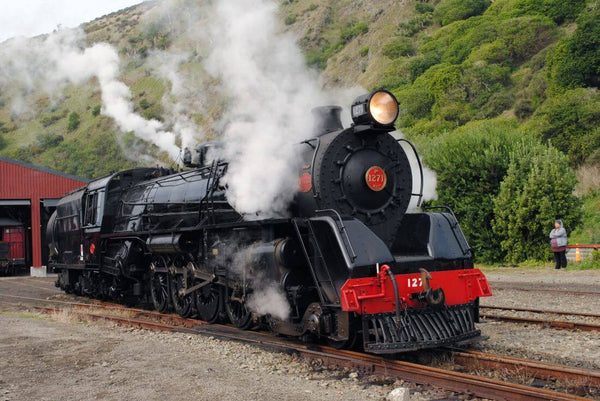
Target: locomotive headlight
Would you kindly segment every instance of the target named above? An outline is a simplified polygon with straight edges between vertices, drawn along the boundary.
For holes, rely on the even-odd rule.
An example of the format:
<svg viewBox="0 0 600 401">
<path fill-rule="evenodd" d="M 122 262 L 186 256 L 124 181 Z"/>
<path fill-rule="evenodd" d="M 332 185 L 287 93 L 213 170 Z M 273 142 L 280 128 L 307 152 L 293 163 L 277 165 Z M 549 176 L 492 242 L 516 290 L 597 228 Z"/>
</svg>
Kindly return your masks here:
<svg viewBox="0 0 600 401">
<path fill-rule="evenodd" d="M 390 92 L 383 90 L 379 90 L 372 93 L 360 96 L 353 101 L 351 112 L 353 121 L 357 125 L 372 124 L 383 127 L 388 127 L 392 128 L 395 121 L 398 115 L 399 109 L 397 100 Z"/>
</svg>

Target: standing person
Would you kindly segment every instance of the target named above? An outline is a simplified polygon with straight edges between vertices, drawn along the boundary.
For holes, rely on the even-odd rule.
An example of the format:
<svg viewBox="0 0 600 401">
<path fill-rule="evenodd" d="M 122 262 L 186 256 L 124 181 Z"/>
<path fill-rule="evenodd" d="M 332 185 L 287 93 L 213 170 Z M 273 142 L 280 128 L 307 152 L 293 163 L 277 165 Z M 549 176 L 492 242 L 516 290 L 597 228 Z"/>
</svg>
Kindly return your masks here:
<svg viewBox="0 0 600 401">
<path fill-rule="evenodd" d="M 555 269 L 566 268 L 567 264 L 566 254 L 567 238 L 567 234 L 562 221 L 557 219 L 554 224 L 555 228 L 551 231 L 549 237 L 551 240 L 552 252 L 553 250 L 555 265 Z"/>
</svg>

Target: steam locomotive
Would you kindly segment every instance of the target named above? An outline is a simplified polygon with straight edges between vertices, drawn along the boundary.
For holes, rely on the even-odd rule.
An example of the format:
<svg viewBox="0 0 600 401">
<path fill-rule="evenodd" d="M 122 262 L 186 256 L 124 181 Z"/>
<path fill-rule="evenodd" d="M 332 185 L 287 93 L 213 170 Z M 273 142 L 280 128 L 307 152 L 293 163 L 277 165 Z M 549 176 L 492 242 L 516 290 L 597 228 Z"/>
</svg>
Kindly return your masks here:
<svg viewBox="0 0 600 401">
<path fill-rule="evenodd" d="M 309 340 L 321 339 L 337 347 L 361 346 L 371 353 L 396 353 L 469 341 L 480 336 L 477 327 L 479 298 L 492 295 L 485 276 L 473 266 L 473 255 L 452 211 L 407 213 L 411 198 L 422 199 L 423 172 L 419 161 L 420 190 L 413 190 L 413 175 L 408 154 L 416 151 L 410 142 L 391 136 L 400 106 L 391 93 L 381 90 L 357 98 L 351 105 L 352 124 L 348 129 L 341 126 L 341 107 L 331 106 L 313 109 L 316 120 L 314 136 L 297 145 L 304 161 L 298 168 L 298 191 L 286 218 L 248 220 L 228 203 L 225 178 L 229 162 L 210 155 L 219 143 L 201 144 L 195 161 L 188 150 L 184 159 L 191 170 L 175 172 L 159 168 L 135 168 L 99 179 L 62 197 L 46 228 L 51 257 L 50 265 L 58 274 L 56 286 L 69 293 L 128 302 L 149 302 L 161 313 L 172 309 L 182 316 L 195 316 L 208 322 L 226 321 L 243 330 L 264 326 L 277 333 Z"/>
</svg>

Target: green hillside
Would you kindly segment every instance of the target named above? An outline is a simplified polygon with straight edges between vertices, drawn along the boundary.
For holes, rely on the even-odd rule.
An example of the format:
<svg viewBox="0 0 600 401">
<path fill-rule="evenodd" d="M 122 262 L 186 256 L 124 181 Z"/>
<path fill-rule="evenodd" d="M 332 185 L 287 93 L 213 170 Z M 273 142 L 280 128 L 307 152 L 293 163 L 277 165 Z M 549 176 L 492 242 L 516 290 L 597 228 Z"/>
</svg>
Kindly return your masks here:
<svg viewBox="0 0 600 401">
<path fill-rule="evenodd" d="M 544 233 L 550 229 L 552 218 L 562 217 L 578 242 L 600 241 L 600 221 L 598 214 L 600 182 L 591 179 L 600 167 L 600 12 L 600 2 L 593 0 L 437 0 L 377 1 L 285 0 L 278 3 L 283 29 L 296 36 L 309 66 L 320 71 L 325 87 L 347 87 L 359 84 L 368 89 L 383 87 L 391 90 L 401 102 L 401 113 L 397 126 L 418 145 L 426 163 L 438 173 L 438 202 L 453 206 L 479 258 L 486 261 L 542 259 L 549 255 Z M 141 162 L 125 153 L 132 149 L 152 155 L 154 161 L 168 162 L 168 158 L 155 147 L 130 135 L 118 142 L 114 122 L 100 113 L 101 95 L 94 82 L 84 87 L 68 86 L 61 99 L 52 99 L 35 92 L 26 95 L 32 110 L 18 117 L 10 109 L 10 91 L 0 92 L 0 154 L 86 177 L 97 177 Z M 84 26 L 89 44 L 106 41 L 120 50 L 123 80 L 132 90 L 136 110 L 145 117 L 162 120 L 169 83 L 150 73 L 145 60 L 153 49 L 186 49 L 193 55 L 180 67 L 190 74 L 204 74 L 200 65 L 202 50 L 185 40 L 186 34 L 174 24 L 142 22 L 156 5 L 147 3 L 99 18 Z M 219 135 L 216 122 L 224 103 L 217 95 L 190 117 L 212 137 Z M 515 243 L 540 244 L 531 252 L 516 252 Z M 515 207 L 524 213 L 502 213 Z M 577 199 L 571 196 L 578 178 Z M 520 229 L 510 232 L 505 223 Z"/>
</svg>

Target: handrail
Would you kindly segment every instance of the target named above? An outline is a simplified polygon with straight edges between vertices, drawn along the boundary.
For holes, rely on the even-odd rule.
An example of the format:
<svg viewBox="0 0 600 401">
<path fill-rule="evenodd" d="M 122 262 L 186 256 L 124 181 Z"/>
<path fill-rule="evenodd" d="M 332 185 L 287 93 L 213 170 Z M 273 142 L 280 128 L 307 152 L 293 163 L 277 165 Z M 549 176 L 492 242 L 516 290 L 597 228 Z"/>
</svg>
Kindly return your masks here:
<svg viewBox="0 0 600 401">
<path fill-rule="evenodd" d="M 357 256 L 351 242 L 349 237 L 347 231 L 340 214 L 336 210 L 332 209 L 323 209 L 314 211 L 316 214 L 323 213 L 327 213 L 327 212 L 335 214 L 339 221 L 340 226 L 338 228 L 341 234 L 344 234 L 348 245 L 344 244 L 348 251 L 350 256 L 353 263 L 357 257 Z"/>
<path fill-rule="evenodd" d="M 411 196 L 418 196 L 417 207 L 420 207 L 422 202 L 423 197 L 424 181 L 424 176 L 422 164 L 418 154 L 416 148 L 413 143 L 408 140 L 403 138 L 399 138 L 396 142 L 404 142 L 408 144 L 412 149 L 416 159 L 419 167 L 420 177 L 420 189 L 419 193 L 411 193 Z"/>
</svg>

